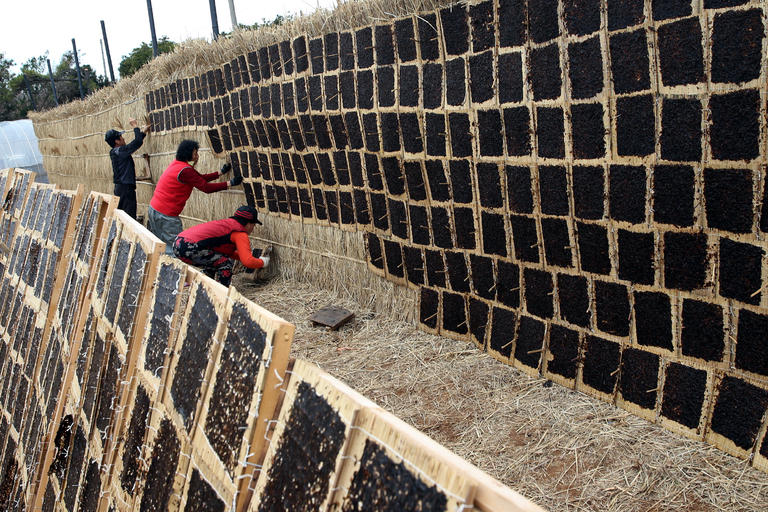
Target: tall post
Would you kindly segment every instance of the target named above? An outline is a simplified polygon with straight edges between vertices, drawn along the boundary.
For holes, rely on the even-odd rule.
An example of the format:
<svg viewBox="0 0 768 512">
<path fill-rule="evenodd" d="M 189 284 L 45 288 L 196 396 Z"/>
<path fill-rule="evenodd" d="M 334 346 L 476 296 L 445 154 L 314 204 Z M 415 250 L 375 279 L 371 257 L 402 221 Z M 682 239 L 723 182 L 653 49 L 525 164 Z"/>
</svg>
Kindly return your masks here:
<svg viewBox="0 0 768 512">
<path fill-rule="evenodd" d="M 109 66 L 110 78 L 112 83 L 114 83 L 115 79 L 111 57 L 108 42 L 104 21 L 100 20 L 104 44 L 107 60 Z"/>
<path fill-rule="evenodd" d="M 236 16 L 236 13 L 234 5 L 234 0 L 228 0 L 229 6 L 233 32 L 238 29 L 238 24 Z"/>
<path fill-rule="evenodd" d="M 213 36 L 214 40 L 217 40 L 219 36 L 219 31 L 215 0 L 209 0 L 210 9 L 211 13 L 211 17 Z"/>
<path fill-rule="evenodd" d="M 78 84 L 79 88 L 80 97 L 82 100 L 85 96 L 82 80 L 77 51 L 76 43 L 74 38 L 72 38 L 72 43 L 77 75 Z"/>
<path fill-rule="evenodd" d="M 155 28 L 154 19 L 151 0 L 147 0 L 147 5 L 150 27 L 152 40 L 153 56 L 155 59 L 158 55 L 158 48 Z"/>
<path fill-rule="evenodd" d="M 56 106 L 58 106 L 59 105 L 55 83 L 51 67 L 50 59 L 47 59 L 47 65 L 49 73 L 53 95 L 54 101 Z"/>
<path fill-rule="evenodd" d="M 102 63 L 104 71 L 104 76 L 106 80 L 107 77 L 107 73 L 105 57 L 104 50 L 103 39 L 100 39 L 100 46 L 102 61 Z"/>
<path fill-rule="evenodd" d="M 35 102 L 30 83 L 26 74 L 23 74 L 24 79 L 26 87 L 30 100 L 32 106 L 32 110 L 37 110 Z"/>
</svg>

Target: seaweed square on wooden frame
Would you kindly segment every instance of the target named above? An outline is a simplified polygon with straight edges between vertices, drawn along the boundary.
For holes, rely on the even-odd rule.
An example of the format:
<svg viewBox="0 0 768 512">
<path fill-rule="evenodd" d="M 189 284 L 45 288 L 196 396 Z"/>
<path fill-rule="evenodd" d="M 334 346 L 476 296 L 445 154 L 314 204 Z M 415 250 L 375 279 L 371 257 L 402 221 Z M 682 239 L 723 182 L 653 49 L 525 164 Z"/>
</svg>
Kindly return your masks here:
<svg viewBox="0 0 768 512">
<path fill-rule="evenodd" d="M 762 418 L 768 405 L 768 392 L 744 380 L 730 375 L 725 375 L 720 383 L 711 416 L 710 427 L 707 437 L 708 442 L 715 442 L 715 434 L 731 441 L 736 449 L 727 449 L 731 454 L 735 452 L 743 457 L 747 456 L 756 441 Z"/>
<path fill-rule="evenodd" d="M 621 361 L 621 344 L 596 336 L 588 335 L 585 340 L 584 359 L 580 383 L 588 387 L 585 391 L 592 389 L 596 391 L 598 396 L 609 399 L 613 396 L 618 378 L 618 372 Z"/>
<path fill-rule="evenodd" d="M 660 413 L 663 417 L 680 424 L 689 429 L 697 429 L 701 420 L 707 389 L 707 371 L 678 363 L 672 362 L 665 369 L 663 392 Z"/>
<path fill-rule="evenodd" d="M 759 91 L 752 89 L 748 89 L 725 94 L 712 95 L 709 103 L 711 112 L 710 144 L 713 158 L 723 160 L 751 160 L 759 156 Z"/>
<path fill-rule="evenodd" d="M 664 233 L 664 278 L 666 287 L 684 290 L 692 290 L 704 286 L 709 266 L 707 236 L 703 233 L 678 233 L 672 231 Z"/>
<path fill-rule="evenodd" d="M 635 290 L 633 294 L 634 304 L 634 314 L 635 334 L 638 345 L 656 347 L 668 350 L 673 350 L 673 341 L 672 328 L 673 322 L 671 301 L 668 295 L 660 292 L 642 291 Z"/>
<path fill-rule="evenodd" d="M 719 284 L 721 296 L 735 299 L 750 304 L 759 305 L 762 297 L 762 264 L 765 254 L 765 250 L 759 246 L 750 244 L 733 241 L 727 238 L 721 237 L 719 251 Z"/>
<path fill-rule="evenodd" d="M 753 172 L 748 169 L 715 169 L 707 167 L 703 170 L 704 178 L 704 195 L 707 224 L 710 228 L 719 229 L 740 233 L 746 233 L 752 230 L 754 214 L 753 201 Z"/>
<path fill-rule="evenodd" d="M 757 9 L 720 12 L 714 16 L 712 36 L 712 81 L 719 83 L 742 83 L 758 78 L 760 74 L 760 69 L 762 40 L 765 37 L 762 18 L 762 12 Z"/>
<path fill-rule="evenodd" d="M 691 299 L 683 299 L 681 311 L 682 327 L 680 337 L 681 351 L 684 356 L 693 357 L 707 361 L 718 361 L 722 360 L 725 347 L 723 311 L 719 305 Z"/>
<path fill-rule="evenodd" d="M 531 59 L 528 80 L 530 82 L 533 94 L 533 99 L 536 101 L 559 98 L 561 94 L 562 82 L 559 45 L 555 42 L 547 46 L 533 49 L 530 58 Z"/>
<path fill-rule="evenodd" d="M 738 313 L 738 330 L 734 363 L 736 367 L 764 376 L 768 375 L 768 355 L 764 349 L 765 339 L 765 334 L 768 330 L 768 317 L 742 308 Z"/>
<path fill-rule="evenodd" d="M 584 99 L 593 97 L 602 92 L 604 85 L 601 48 L 599 37 L 595 36 L 584 41 L 569 44 L 568 49 L 570 88 L 570 94 L 573 99 Z"/>
<path fill-rule="evenodd" d="M 652 154 L 655 148 L 655 123 L 654 100 L 653 96 L 649 94 L 636 96 L 620 97 L 616 99 L 616 151 L 619 156 L 642 156 Z"/>
<path fill-rule="evenodd" d="M 569 329 L 554 323 L 550 325 L 547 352 L 545 359 L 543 373 L 545 376 L 554 375 L 558 376 L 566 380 L 568 386 L 573 386 L 577 373 L 577 364 L 580 347 L 580 331 Z"/>
<path fill-rule="evenodd" d="M 701 159 L 702 145 L 701 135 L 702 131 L 701 125 L 702 111 L 701 102 L 698 98 L 688 99 L 682 99 L 664 98 L 662 104 L 662 122 L 660 140 L 662 158 L 666 160 L 681 161 L 697 161 Z"/>
<path fill-rule="evenodd" d="M 705 80 L 704 70 L 701 27 L 698 17 L 693 17 L 662 25 L 658 30 L 658 50 L 660 65 L 661 78 L 664 86 L 674 86 L 699 83 Z"/>
</svg>

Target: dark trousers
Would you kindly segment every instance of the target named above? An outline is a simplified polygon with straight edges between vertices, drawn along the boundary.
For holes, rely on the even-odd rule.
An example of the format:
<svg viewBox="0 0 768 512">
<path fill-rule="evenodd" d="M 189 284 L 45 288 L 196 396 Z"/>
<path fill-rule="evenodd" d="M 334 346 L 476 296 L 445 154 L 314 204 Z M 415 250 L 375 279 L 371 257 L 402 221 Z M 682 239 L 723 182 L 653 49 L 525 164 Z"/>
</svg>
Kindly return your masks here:
<svg viewBox="0 0 768 512">
<path fill-rule="evenodd" d="M 200 248 L 196 242 L 189 242 L 177 235 L 173 247 L 174 255 L 186 263 L 199 267 L 205 275 L 228 287 L 230 285 L 234 260 L 228 256 L 210 249 Z"/>
<path fill-rule="evenodd" d="M 119 202 L 117 208 L 124 211 L 133 218 L 136 219 L 137 206 L 136 193 L 136 186 L 129 184 L 114 184 L 114 195 L 119 196 Z"/>
</svg>

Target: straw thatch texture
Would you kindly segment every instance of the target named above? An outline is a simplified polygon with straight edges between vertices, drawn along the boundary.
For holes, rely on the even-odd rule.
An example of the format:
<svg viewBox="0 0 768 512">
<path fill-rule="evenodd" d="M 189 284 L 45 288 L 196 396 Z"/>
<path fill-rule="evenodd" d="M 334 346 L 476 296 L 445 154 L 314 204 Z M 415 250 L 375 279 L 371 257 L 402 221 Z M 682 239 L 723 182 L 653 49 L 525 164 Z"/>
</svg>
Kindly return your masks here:
<svg viewBox="0 0 768 512">
<path fill-rule="evenodd" d="M 68 178 L 109 186 L 92 128 L 81 128 L 117 103 L 118 91 L 141 100 L 155 131 L 147 144 L 150 172 L 156 179 L 180 139 L 194 136 L 206 147 L 201 168 L 215 168 L 224 156 L 244 178 L 243 193 L 195 194 L 184 213 L 186 223 L 226 216 L 244 199 L 269 215 L 261 239 L 276 244 L 282 274 L 353 289 L 366 304 L 401 304 L 402 318 L 417 318 L 421 329 L 476 344 L 500 361 L 616 405 L 695 439 L 705 440 L 760 467 L 768 466 L 768 358 L 763 343 L 768 324 L 768 246 L 766 93 L 765 3 L 753 1 L 674 5 L 606 0 L 590 3 L 531 0 L 490 0 L 465 3 L 380 1 L 342 3 L 333 13 L 320 13 L 274 29 L 238 33 L 218 43 L 191 42 L 110 91 L 99 93 L 90 101 L 35 116 L 38 134 L 79 115 L 72 137 L 88 135 L 95 147 L 83 152 L 82 171 L 57 169 Z M 145 205 L 153 187 L 142 183 L 139 198 Z M 60 161 L 80 161 L 73 153 Z"/>
</svg>

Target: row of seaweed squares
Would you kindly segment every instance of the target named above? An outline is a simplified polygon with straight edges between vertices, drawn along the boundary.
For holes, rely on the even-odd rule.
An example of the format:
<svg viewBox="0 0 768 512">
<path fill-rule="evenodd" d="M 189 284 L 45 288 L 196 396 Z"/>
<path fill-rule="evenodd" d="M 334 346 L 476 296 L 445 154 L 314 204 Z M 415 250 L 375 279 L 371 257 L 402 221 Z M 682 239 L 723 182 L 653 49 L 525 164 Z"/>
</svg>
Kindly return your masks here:
<svg viewBox="0 0 768 512">
<path fill-rule="evenodd" d="M 396 199 L 407 199 L 409 204 L 475 206 L 490 211 L 565 217 L 570 216 L 583 220 L 610 220 L 639 226 L 650 222 L 683 228 L 697 226 L 733 233 L 753 233 L 757 230 L 768 231 L 768 188 L 758 172 L 750 169 L 723 169 L 682 165 L 514 165 L 497 162 L 473 162 L 467 159 L 441 159 L 414 160 L 357 151 L 339 151 L 302 154 L 283 152 L 238 151 L 228 155 L 233 167 L 255 191 L 257 199 L 262 199 L 264 186 L 310 186 L 334 189 L 340 187 L 358 191 L 384 192 Z M 696 211 L 698 202 L 703 206 L 701 214 Z"/>
<path fill-rule="evenodd" d="M 762 349 L 762 334 L 768 326 L 768 318 L 745 310 L 739 311 L 735 367 L 728 364 L 713 365 L 696 358 L 702 355 L 686 353 L 686 337 L 696 350 L 718 350 L 717 334 L 710 336 L 706 328 L 720 322 L 720 336 L 722 332 L 723 311 L 719 317 L 702 317 L 718 306 L 687 299 L 683 301 L 684 317 L 694 325 L 682 325 L 683 357 L 677 357 L 667 350 L 659 350 L 652 344 L 630 344 L 596 334 L 558 320 L 543 320 L 516 310 L 488 304 L 478 298 L 422 287 L 420 293 L 420 320 L 428 330 L 456 338 L 469 338 L 496 358 L 516 366 L 533 375 L 540 375 L 627 409 L 634 414 L 662 423 L 666 427 L 696 439 L 702 439 L 744 459 L 754 458 L 753 464 L 763 468 L 768 454 L 768 439 L 764 434 L 763 416 L 768 407 L 768 391 L 764 377 L 768 363 Z M 659 334 L 671 329 L 668 318 L 643 318 L 644 325 L 637 324 L 638 337 Z M 659 299 L 654 292 L 637 293 L 645 308 L 659 306 L 650 302 Z M 667 323 L 660 327 L 652 322 Z"/>
<path fill-rule="evenodd" d="M 449 209 L 436 207 L 407 206 L 401 202 L 371 194 L 374 226 L 385 231 L 367 235 L 385 238 L 392 245 L 386 267 L 391 277 L 403 279 L 407 270 L 399 253 L 401 244 L 406 252 L 405 256 L 417 258 L 422 251 L 445 252 L 464 265 L 467 258 L 481 257 L 496 258 L 549 270 L 578 270 L 587 275 L 618 277 L 621 282 L 686 291 L 699 290 L 711 298 L 716 296 L 758 306 L 762 304 L 763 260 L 765 249 L 759 245 L 732 240 L 728 237 L 695 233 L 669 231 L 658 233 L 620 229 L 593 223 L 569 223 L 566 219 L 536 218 L 482 212 L 478 219 L 470 208 Z M 377 269 L 384 269 L 386 252 L 377 244 L 370 246 L 369 260 Z M 339 197 L 342 224 L 352 223 L 344 217 L 344 208 L 352 209 L 352 202 L 345 203 L 342 192 Z M 289 205 L 296 199 L 289 194 L 284 200 Z M 424 266 L 416 265 L 412 269 L 420 269 L 418 276 L 423 274 Z M 357 208 L 368 203 L 354 203 Z M 538 233 L 539 223 L 543 239 Z M 382 199 L 378 205 L 373 199 Z"/>
<path fill-rule="evenodd" d="M 413 247 L 371 234 L 366 237 L 368 259 L 372 270 L 392 281 L 419 289 L 425 286 L 445 296 L 456 297 L 452 311 L 444 316 L 444 329 L 455 333 L 468 334 L 468 326 L 465 321 L 466 299 L 482 301 L 491 306 L 516 310 L 522 309 L 544 321 L 558 319 L 573 326 L 627 339 L 632 336 L 638 344 L 671 351 L 680 346 L 681 355 L 713 363 L 727 361 L 729 356 L 728 339 L 737 341 L 734 364 L 737 368 L 768 377 L 768 356 L 759 351 L 761 330 L 768 328 L 768 316 L 762 308 L 731 308 L 720 300 L 706 297 L 697 292 L 667 291 L 606 280 L 602 277 L 565 271 L 546 270 L 491 256 Z M 436 306 L 422 310 L 423 325 L 433 330 L 437 328 Z M 735 311 L 739 313 L 739 322 L 726 323 Z M 679 336 L 673 336 L 677 322 L 682 322 Z M 747 294 L 746 303 L 756 303 Z M 729 269 L 742 268 L 738 265 L 727 265 Z"/>
<path fill-rule="evenodd" d="M 404 18 L 393 23 L 362 28 L 352 33 L 331 33 L 310 40 L 308 52 L 306 35 L 265 47 L 234 58 L 223 66 L 203 73 L 199 76 L 179 80 L 149 93 L 146 98 L 147 105 L 153 110 L 184 102 L 223 96 L 241 86 L 268 80 L 273 76 L 290 75 L 308 71 L 317 74 L 338 69 L 349 70 L 356 68 L 367 69 L 375 64 L 379 66 L 417 60 L 416 45 L 418 41 L 422 60 L 439 60 L 443 46 L 438 37 L 438 16 L 434 13 L 423 13 L 418 16 Z M 449 55 L 461 55 L 468 51 L 468 18 L 465 6 L 454 6 L 440 10 L 440 17 L 444 35 L 449 40 L 445 47 Z M 525 42 L 522 14 L 516 1 L 500 0 L 499 15 L 501 22 L 499 44 L 504 47 L 519 46 Z M 487 22 L 493 18 L 493 2 L 485 2 L 472 7 L 473 29 L 477 36 L 472 49 L 477 52 L 488 50 L 495 45 L 495 28 Z M 397 45 L 396 53 L 392 31 L 394 26 Z M 418 38 L 414 30 L 413 22 L 417 23 Z"/>
<path fill-rule="evenodd" d="M 699 162 L 706 151 L 717 161 L 750 161 L 760 156 L 759 89 L 750 89 L 711 95 L 705 109 L 702 98 L 659 97 L 660 103 L 650 94 L 618 98 L 610 108 L 601 102 L 573 104 L 569 107 L 545 105 L 477 109 L 470 112 L 420 111 L 380 112 L 353 112 L 290 115 L 276 119 L 241 116 L 241 108 L 221 111 L 209 103 L 184 105 L 165 111 L 148 113 L 153 124 L 159 130 L 187 129 L 206 126 L 214 152 L 257 147 L 303 151 L 313 149 L 359 149 L 365 146 L 368 151 L 399 152 L 416 155 L 464 157 L 474 154 L 479 158 L 538 156 L 542 158 L 588 160 L 601 159 L 611 156 L 611 147 L 618 158 L 653 155 L 660 144 L 662 160 Z M 738 137 L 732 132 L 738 125 Z M 657 131 L 657 118 L 662 129 Z M 702 121 L 708 125 L 703 131 Z"/>
<path fill-rule="evenodd" d="M 558 2 L 502 0 L 496 5 L 491 1 L 480 2 L 469 7 L 462 5 L 445 8 L 436 13 L 423 13 L 351 32 L 331 33 L 310 40 L 308 53 L 306 35 L 273 44 L 234 58 L 229 63 L 195 77 L 177 80 L 148 94 L 146 100 L 150 111 L 186 102 L 223 96 L 243 86 L 277 77 L 310 72 L 314 75 L 328 71 L 361 69 L 417 61 L 439 61 L 444 50 L 447 58 L 469 52 L 488 54 L 490 49 L 524 45 L 529 40 L 538 45 L 560 37 Z M 714 15 L 712 63 L 712 82 L 746 82 L 760 75 L 762 25 L 760 9 L 731 9 Z M 659 26 L 659 48 L 663 81 L 669 85 L 694 84 L 704 81 L 700 22 L 696 17 Z M 645 30 L 610 35 L 610 52 L 616 92 L 631 92 L 650 88 L 648 48 Z M 562 15 L 566 29 L 571 35 L 584 36 L 600 29 L 601 2 L 594 1 L 590 6 L 566 2 Z M 609 0 L 607 4 L 609 30 L 616 30 L 644 22 L 643 3 Z M 557 44 L 532 49 L 531 71 L 541 66 L 541 78 L 531 77 L 531 83 L 560 82 Z M 684 2 L 672 8 L 653 7 L 653 19 L 657 20 L 692 14 L 691 4 Z M 603 66 L 574 61 L 573 73 L 591 73 L 602 78 Z M 592 60 L 601 61 L 599 42 L 596 37 L 589 40 L 597 50 Z M 748 2 L 744 1 L 704 6 L 709 8 L 730 7 Z M 585 52 L 577 44 L 568 53 L 574 58 Z M 687 59 L 680 59 L 681 53 L 687 54 Z M 558 70 L 547 69 L 554 64 Z M 525 12 L 526 2 L 530 10 Z"/>
</svg>

